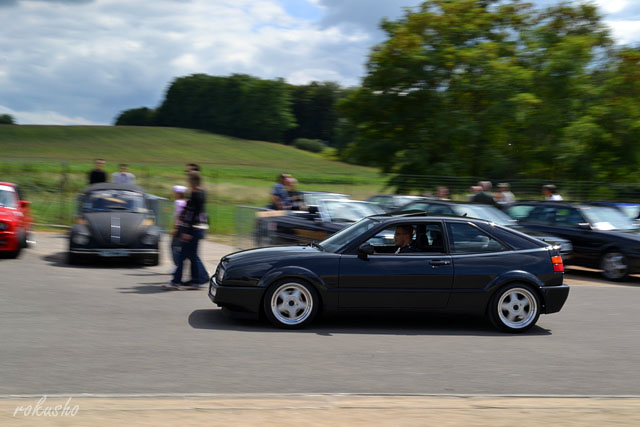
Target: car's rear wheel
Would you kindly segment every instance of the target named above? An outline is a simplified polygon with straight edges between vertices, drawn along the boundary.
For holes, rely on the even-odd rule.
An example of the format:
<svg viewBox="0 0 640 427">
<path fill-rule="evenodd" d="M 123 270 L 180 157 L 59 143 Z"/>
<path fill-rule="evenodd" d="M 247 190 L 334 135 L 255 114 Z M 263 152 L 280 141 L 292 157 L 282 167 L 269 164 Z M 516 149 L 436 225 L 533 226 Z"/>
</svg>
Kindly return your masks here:
<svg viewBox="0 0 640 427">
<path fill-rule="evenodd" d="M 538 319 L 540 314 L 541 304 L 538 296 L 534 290 L 528 285 L 520 283 L 514 283 L 503 287 L 493 295 L 489 308 L 489 317 L 494 326 L 502 330 L 513 333 L 519 333 L 527 330 L 534 326 Z"/>
<path fill-rule="evenodd" d="M 603 277 L 609 280 L 617 281 L 621 281 L 626 279 L 629 273 L 628 261 L 625 255 L 617 251 L 609 251 L 602 256 L 600 263 L 600 267 L 602 270 Z"/>
<path fill-rule="evenodd" d="M 293 329 L 305 327 L 312 322 L 316 315 L 320 304 L 319 296 L 315 289 L 309 284 L 298 279 L 290 279 L 281 281 L 271 286 L 266 292 L 264 300 L 264 311 L 266 316 L 271 323 L 277 327 Z"/>
</svg>

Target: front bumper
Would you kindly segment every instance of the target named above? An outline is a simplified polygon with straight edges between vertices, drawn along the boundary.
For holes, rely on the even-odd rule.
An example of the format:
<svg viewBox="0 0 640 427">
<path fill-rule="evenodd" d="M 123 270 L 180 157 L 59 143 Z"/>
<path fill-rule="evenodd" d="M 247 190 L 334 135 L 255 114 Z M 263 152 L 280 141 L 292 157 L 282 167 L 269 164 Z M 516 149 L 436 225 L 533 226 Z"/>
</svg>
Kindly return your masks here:
<svg viewBox="0 0 640 427">
<path fill-rule="evenodd" d="M 96 248 L 85 249 L 81 248 L 71 248 L 69 252 L 74 254 L 89 255 L 95 255 L 105 257 L 122 257 L 144 255 L 154 255 L 159 254 L 159 249 L 155 248 L 132 249 L 126 248 L 102 248 L 104 249 Z"/>
<path fill-rule="evenodd" d="M 14 231 L 2 231 L 0 234 L 0 251 L 16 251 L 19 247 L 19 242 L 18 233 Z"/>
<path fill-rule="evenodd" d="M 215 273 L 210 280 L 208 295 L 212 302 L 222 308 L 226 308 L 232 311 L 236 311 L 250 313 L 254 313 L 257 317 L 260 311 L 264 289 L 257 287 L 237 287 L 221 286 L 217 283 Z"/>
<path fill-rule="evenodd" d="M 547 314 L 554 313 L 560 311 L 568 297 L 570 287 L 567 285 L 561 285 L 559 286 L 552 286 L 542 287 L 541 291 L 543 295 L 545 308 L 544 313 Z"/>
</svg>

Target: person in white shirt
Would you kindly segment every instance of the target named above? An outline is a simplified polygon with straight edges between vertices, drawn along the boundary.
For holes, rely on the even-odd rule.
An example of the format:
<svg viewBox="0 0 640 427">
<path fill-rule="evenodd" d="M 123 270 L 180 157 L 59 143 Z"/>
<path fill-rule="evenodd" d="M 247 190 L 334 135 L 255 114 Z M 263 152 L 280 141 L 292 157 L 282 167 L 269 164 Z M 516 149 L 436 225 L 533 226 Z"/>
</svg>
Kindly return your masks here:
<svg viewBox="0 0 640 427">
<path fill-rule="evenodd" d="M 542 191 L 545 198 L 545 200 L 555 201 L 559 201 L 563 200 L 563 197 L 559 194 L 557 193 L 557 189 L 555 185 L 551 184 L 547 184 L 549 185 L 544 185 Z"/>
<path fill-rule="evenodd" d="M 129 172 L 128 171 L 128 164 L 119 164 L 119 171 L 112 174 L 112 182 L 116 183 L 135 184 L 135 175 Z"/>
<path fill-rule="evenodd" d="M 514 202 L 515 198 L 514 194 L 510 191 L 510 185 L 507 183 L 499 183 L 498 186 L 498 190 L 501 194 L 501 200 L 497 201 L 500 204 L 508 205 Z"/>
</svg>

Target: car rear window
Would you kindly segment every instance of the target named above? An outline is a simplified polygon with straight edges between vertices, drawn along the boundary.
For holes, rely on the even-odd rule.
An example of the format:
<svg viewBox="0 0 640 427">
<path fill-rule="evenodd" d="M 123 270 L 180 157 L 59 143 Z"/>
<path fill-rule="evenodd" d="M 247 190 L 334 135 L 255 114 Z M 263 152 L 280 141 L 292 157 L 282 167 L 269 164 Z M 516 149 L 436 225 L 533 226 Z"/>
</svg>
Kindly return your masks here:
<svg viewBox="0 0 640 427">
<path fill-rule="evenodd" d="M 517 250 L 530 249 L 536 249 L 534 248 L 549 246 L 547 244 L 518 231 L 509 229 L 499 225 L 485 224 L 478 224 L 481 228 L 512 247 Z"/>
</svg>

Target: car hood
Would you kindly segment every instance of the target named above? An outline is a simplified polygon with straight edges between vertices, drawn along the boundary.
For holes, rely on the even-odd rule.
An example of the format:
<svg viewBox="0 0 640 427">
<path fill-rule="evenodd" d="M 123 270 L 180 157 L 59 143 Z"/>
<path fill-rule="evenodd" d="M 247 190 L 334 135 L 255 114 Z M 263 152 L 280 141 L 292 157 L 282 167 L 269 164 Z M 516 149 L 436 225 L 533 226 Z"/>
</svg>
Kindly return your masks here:
<svg viewBox="0 0 640 427">
<path fill-rule="evenodd" d="M 256 263 L 268 260 L 270 261 L 280 259 L 294 255 L 315 255 L 321 252 L 318 248 L 308 245 L 306 246 L 299 245 L 295 246 L 277 246 L 260 248 L 245 250 L 229 254 L 222 258 L 222 262 L 235 263 Z"/>
<path fill-rule="evenodd" d="M 146 217 L 144 213 L 122 212 L 112 211 L 114 212 L 98 212 L 86 213 L 83 215 L 86 220 L 92 239 L 98 244 L 106 247 L 113 246 L 117 247 L 130 245 L 138 240 L 141 234 L 147 227 L 142 224 Z"/>
<path fill-rule="evenodd" d="M 18 220 L 22 216 L 20 215 L 19 215 L 17 210 L 0 207 L 0 220 L 6 222 L 10 222 Z"/>
</svg>

